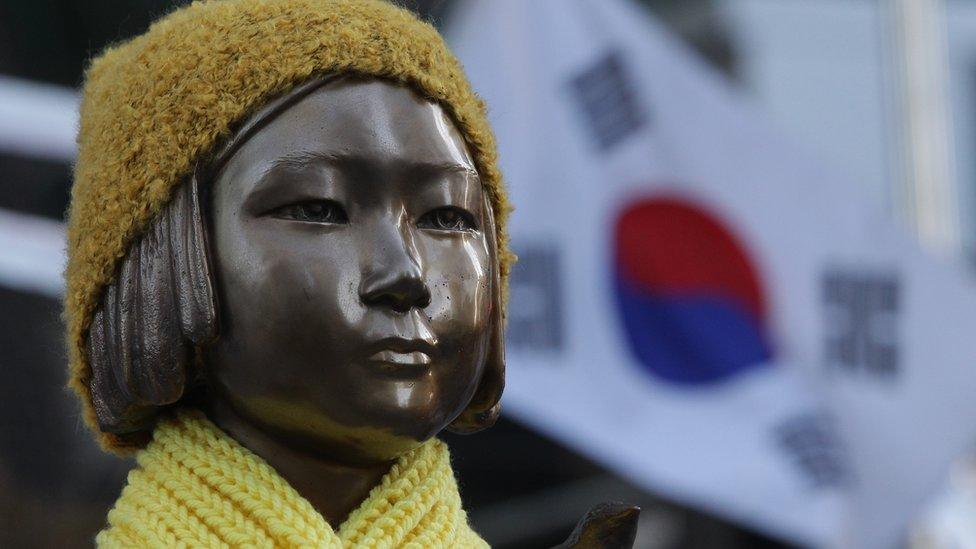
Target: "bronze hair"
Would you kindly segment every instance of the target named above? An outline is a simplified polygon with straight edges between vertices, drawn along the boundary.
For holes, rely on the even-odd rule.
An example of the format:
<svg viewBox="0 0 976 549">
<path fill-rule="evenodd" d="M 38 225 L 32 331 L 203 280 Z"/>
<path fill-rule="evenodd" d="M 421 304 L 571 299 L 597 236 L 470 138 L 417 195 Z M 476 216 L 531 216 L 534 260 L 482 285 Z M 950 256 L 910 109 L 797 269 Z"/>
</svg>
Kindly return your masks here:
<svg viewBox="0 0 976 549">
<path fill-rule="evenodd" d="M 181 400 L 191 378 L 196 347 L 207 343 L 217 335 L 217 308 L 209 257 L 204 219 L 196 177 L 178 187 L 174 198 L 157 217 L 148 232 L 133 243 L 115 280 L 106 288 L 90 328 L 87 349 L 92 371 L 90 386 L 99 426 L 102 431 L 122 435 L 145 430 L 151 426 L 159 409 Z"/>
</svg>

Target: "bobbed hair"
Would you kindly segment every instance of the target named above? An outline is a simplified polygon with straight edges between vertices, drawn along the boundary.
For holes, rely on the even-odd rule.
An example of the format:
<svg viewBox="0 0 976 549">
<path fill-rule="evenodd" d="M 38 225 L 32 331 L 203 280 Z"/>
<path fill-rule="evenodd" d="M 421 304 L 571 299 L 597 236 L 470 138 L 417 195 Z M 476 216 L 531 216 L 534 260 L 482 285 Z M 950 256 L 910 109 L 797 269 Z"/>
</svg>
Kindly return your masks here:
<svg viewBox="0 0 976 549">
<path fill-rule="evenodd" d="M 106 288 L 94 315 L 85 346 L 91 370 L 89 389 L 99 430 L 113 439 L 114 447 L 140 447 L 148 441 L 158 415 L 191 399 L 205 398 L 206 380 L 201 349 L 219 337 L 219 312 L 208 235 L 208 189 L 220 168 L 246 140 L 277 115 L 313 91 L 345 75 L 326 75 L 310 80 L 277 97 L 242 124 L 235 133 L 202 162 L 177 189 L 175 195 L 144 233 L 133 242 L 115 278 Z M 499 414 L 505 374 L 503 296 L 496 238 L 495 217 L 490 199 L 485 194 L 486 232 L 491 262 L 491 321 L 489 350 L 478 388 L 466 408 L 447 428 L 463 435 L 480 431 L 494 424 Z"/>
<path fill-rule="evenodd" d="M 99 428 L 136 444 L 144 441 L 160 409 L 180 401 L 188 387 L 195 384 L 197 372 L 193 367 L 197 356 L 196 349 L 214 339 L 218 334 L 217 305 L 207 241 L 205 220 L 197 179 L 193 178 L 178 188 L 176 195 L 143 236 L 133 243 L 114 281 L 106 288 L 89 331 L 87 350 L 91 369 L 90 390 Z"/>
</svg>

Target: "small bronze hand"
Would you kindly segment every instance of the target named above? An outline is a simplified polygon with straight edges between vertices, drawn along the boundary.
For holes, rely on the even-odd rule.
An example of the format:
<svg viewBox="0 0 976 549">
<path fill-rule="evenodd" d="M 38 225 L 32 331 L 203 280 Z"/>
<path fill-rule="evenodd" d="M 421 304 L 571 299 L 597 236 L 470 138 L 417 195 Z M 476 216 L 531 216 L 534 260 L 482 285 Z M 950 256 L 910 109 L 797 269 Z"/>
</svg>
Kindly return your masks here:
<svg viewBox="0 0 976 549">
<path fill-rule="evenodd" d="M 567 540 L 553 549 L 631 549 L 635 540 L 640 510 L 638 506 L 624 504 L 619 502 L 603 502 L 590 509 L 579 522 Z"/>
</svg>

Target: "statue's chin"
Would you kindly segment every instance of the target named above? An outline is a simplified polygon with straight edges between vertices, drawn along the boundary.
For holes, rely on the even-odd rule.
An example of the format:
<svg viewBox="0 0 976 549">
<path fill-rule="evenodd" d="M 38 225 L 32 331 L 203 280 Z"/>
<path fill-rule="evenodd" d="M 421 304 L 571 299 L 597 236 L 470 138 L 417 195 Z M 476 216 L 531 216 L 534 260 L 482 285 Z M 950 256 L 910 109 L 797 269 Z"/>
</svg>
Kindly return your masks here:
<svg viewBox="0 0 976 549">
<path fill-rule="evenodd" d="M 300 450 L 345 463 L 364 465 L 390 461 L 419 446 L 437 432 L 408 435 L 396 433 L 392 427 L 379 427 L 372 425 L 349 426 L 332 419 L 313 406 L 292 401 L 283 401 L 267 399 L 256 399 L 249 402 L 243 415 L 272 437 Z"/>
</svg>

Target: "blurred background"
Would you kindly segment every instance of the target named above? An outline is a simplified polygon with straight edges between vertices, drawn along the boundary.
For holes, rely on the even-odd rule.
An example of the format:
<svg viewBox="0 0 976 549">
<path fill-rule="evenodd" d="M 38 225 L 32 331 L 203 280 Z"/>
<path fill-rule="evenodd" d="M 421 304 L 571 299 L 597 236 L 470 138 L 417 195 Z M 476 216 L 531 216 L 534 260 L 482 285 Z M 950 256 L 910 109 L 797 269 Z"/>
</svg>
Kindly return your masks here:
<svg viewBox="0 0 976 549">
<path fill-rule="evenodd" d="M 471 438 L 447 435 L 473 527 L 496 548 L 547 547 L 563 541 L 586 510 L 602 500 L 622 500 L 643 507 L 636 547 L 976 547 L 976 476 L 971 458 L 976 440 L 976 272 L 976 1 L 956 0 L 415 0 L 400 2 L 441 28 L 489 106 L 514 204 L 513 246 L 522 259 L 513 274 L 506 411 L 497 427 Z M 75 402 L 65 389 L 66 366 L 60 309 L 64 215 L 70 192 L 78 88 L 88 59 L 110 44 L 143 32 L 150 22 L 184 2 L 164 0 L 4 0 L 0 5 L 0 502 L 0 547 L 84 547 L 100 528 L 132 462 L 101 454 L 81 423 Z"/>
</svg>

